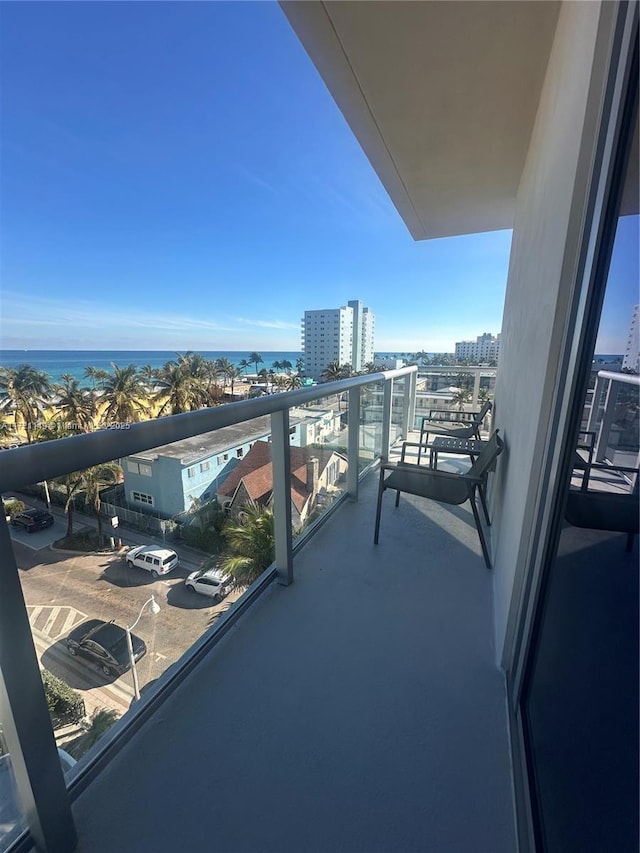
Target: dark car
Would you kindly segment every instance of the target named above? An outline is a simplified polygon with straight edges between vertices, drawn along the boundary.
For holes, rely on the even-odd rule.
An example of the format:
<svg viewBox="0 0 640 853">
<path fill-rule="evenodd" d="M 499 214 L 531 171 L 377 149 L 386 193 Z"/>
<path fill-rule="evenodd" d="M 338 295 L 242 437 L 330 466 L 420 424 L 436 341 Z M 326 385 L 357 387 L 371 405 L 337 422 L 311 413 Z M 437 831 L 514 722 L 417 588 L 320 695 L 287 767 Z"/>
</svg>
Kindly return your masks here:
<svg viewBox="0 0 640 853">
<path fill-rule="evenodd" d="M 119 675 L 129 669 L 131 665 L 126 636 L 126 629 L 119 626 L 112 621 L 108 622 L 96 619 L 92 619 L 76 627 L 70 634 L 65 641 L 70 654 L 84 657 L 97 665 L 100 670 L 107 675 Z M 131 633 L 134 660 L 137 662 L 146 652 L 146 645 L 142 639 Z"/>
<path fill-rule="evenodd" d="M 50 527 L 54 524 L 54 518 L 52 514 L 44 510 L 33 509 L 29 509 L 15 515 L 11 520 L 12 526 L 16 527 L 21 526 L 29 533 Z"/>
</svg>

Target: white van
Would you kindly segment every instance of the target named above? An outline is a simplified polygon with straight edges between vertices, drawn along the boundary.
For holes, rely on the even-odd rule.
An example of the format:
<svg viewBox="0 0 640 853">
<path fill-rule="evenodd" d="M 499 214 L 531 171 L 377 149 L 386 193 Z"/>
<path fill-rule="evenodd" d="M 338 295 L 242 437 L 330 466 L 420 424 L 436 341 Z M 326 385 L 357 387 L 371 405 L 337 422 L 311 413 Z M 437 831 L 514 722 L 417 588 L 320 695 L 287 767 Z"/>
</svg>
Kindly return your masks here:
<svg viewBox="0 0 640 853">
<path fill-rule="evenodd" d="M 137 567 L 149 571 L 153 577 L 166 574 L 170 572 L 179 565 L 179 560 L 177 554 L 172 550 L 159 547 L 142 545 L 128 551 L 126 555 L 126 562 L 129 568 Z"/>
</svg>

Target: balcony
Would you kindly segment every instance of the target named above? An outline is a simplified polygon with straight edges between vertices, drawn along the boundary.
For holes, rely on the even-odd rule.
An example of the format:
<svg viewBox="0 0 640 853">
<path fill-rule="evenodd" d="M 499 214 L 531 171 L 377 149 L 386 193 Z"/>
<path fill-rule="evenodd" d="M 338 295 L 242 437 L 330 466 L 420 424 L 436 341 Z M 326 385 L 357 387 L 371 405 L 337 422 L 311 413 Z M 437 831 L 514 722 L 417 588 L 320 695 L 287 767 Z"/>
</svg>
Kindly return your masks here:
<svg viewBox="0 0 640 853">
<path fill-rule="evenodd" d="M 377 476 L 362 483 L 358 503 L 345 502 L 295 559 L 295 583 L 285 588 L 274 583 L 214 651 L 204 657 L 184 681 L 149 718 L 73 805 L 82 851 L 247 850 L 463 850 L 512 851 L 515 844 L 504 682 L 493 660 L 491 574 L 485 569 L 470 512 L 403 497 L 398 511 L 388 495 L 379 546 L 372 546 Z"/>
<path fill-rule="evenodd" d="M 135 425 L 118 435 L 108 431 L 3 452 L 3 489 L 18 489 L 21 484 L 129 454 L 267 414 L 271 415 L 276 561 L 251 588 L 188 649 L 76 766 L 63 785 L 43 696 L 33 697 L 39 678 L 7 527 L 0 527 L 5 564 L 3 596 L 0 600 L 0 654 L 7 649 L 1 660 L 8 698 L 1 713 L 27 822 L 41 848 L 53 851 L 238 850 L 372 850 L 513 851 L 516 847 L 511 749 L 504 672 L 497 666 L 494 642 L 495 573 L 485 568 L 471 510 L 403 496 L 397 510 L 392 496 L 385 494 L 379 546 L 373 545 L 378 460 L 397 455 L 399 438 L 417 439 L 418 371 L 414 366 Z M 342 492 L 307 530 L 295 538 L 290 515 L 289 412 L 321 400 L 348 424 L 336 439 L 349 463 Z M 461 457 L 439 459 L 453 471 L 467 464 Z M 21 716 L 27 689 L 33 714 Z M 25 833 L 12 849 L 26 849 L 30 838 Z M 509 462 L 507 451 L 500 460 L 497 478 Z M 80 841 L 74 849 L 71 813 Z"/>
<path fill-rule="evenodd" d="M 295 542 L 295 583 L 292 530 L 286 521 L 285 469 L 288 407 L 317 399 L 318 387 L 137 425 L 124 435 L 95 434 L 59 441 L 55 453 L 46 445 L 24 447 L 3 456 L 5 485 L 16 489 L 30 470 L 42 477 L 112 455 L 158 445 L 158 435 L 174 438 L 270 412 L 272 417 L 277 562 L 166 674 L 75 769 L 69 785 L 80 850 L 169 850 L 174 848 L 236 850 L 339 850 L 476 849 L 480 837 L 491 851 L 513 850 L 515 837 L 504 677 L 494 662 L 491 573 L 485 569 L 470 510 L 404 497 L 397 510 L 387 495 L 379 547 L 373 545 L 377 458 L 393 455 L 392 445 L 414 420 L 416 368 L 407 368 L 322 386 L 361 415 L 348 423 L 349 465 L 345 495 L 306 538 Z M 11 748 L 18 786 L 28 791 L 39 782 L 20 770 L 20 752 L 29 763 L 26 741 L 49 743 L 41 722 L 14 720 L 18 735 Z M 40 826 L 64 824 L 64 797 L 38 802 L 40 811 L 31 828 L 37 839 Z M 177 799 L 186 796 L 190 804 L 175 809 Z M 10 737 L 9 709 L 2 714 Z M 5 677 L 13 678 L 5 659 Z M 34 770 L 42 782 L 42 765 Z M 48 843 L 45 828 L 39 842 Z"/>
</svg>

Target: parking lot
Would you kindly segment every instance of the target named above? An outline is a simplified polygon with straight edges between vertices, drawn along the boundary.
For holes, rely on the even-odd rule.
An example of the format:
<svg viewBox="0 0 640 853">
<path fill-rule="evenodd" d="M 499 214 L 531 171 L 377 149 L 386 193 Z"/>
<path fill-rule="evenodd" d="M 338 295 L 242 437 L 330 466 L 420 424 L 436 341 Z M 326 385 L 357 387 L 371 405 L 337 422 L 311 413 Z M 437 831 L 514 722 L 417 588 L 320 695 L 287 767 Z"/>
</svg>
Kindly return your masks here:
<svg viewBox="0 0 640 853">
<path fill-rule="evenodd" d="M 131 672 L 126 672 L 117 679 L 104 676 L 93 666 L 68 654 L 64 640 L 72 628 L 89 618 L 112 620 L 124 627 L 132 625 L 144 610 L 134 632 L 146 642 L 148 652 L 137 664 L 141 688 L 159 677 L 215 620 L 238 595 L 234 592 L 218 605 L 211 599 L 188 590 L 183 579 L 198 566 L 194 561 L 183 563 L 169 574 L 155 580 L 145 570 L 128 567 L 118 554 L 87 554 L 63 552 L 52 548 L 53 543 L 65 536 L 66 524 L 57 516 L 53 527 L 29 534 L 21 529 L 11 528 L 14 549 L 37 652 L 42 665 L 83 694 L 88 713 L 95 707 L 111 707 L 122 713 L 128 708 L 133 696 Z M 152 615 L 144 605 L 153 594 L 161 609 L 157 615 Z"/>
</svg>

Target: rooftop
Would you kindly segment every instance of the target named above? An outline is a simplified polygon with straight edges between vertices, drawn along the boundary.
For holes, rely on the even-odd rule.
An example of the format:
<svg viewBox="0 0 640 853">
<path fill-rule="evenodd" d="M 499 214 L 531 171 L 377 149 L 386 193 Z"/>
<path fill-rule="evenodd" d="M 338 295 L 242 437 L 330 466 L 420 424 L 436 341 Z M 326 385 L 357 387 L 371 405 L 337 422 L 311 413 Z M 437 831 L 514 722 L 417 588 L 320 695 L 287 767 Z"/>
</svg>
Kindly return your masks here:
<svg viewBox="0 0 640 853">
<path fill-rule="evenodd" d="M 261 416 L 248 421 L 235 424 L 151 449 L 131 456 L 137 460 L 154 461 L 160 457 L 176 459 L 185 465 L 190 465 L 200 460 L 225 451 L 242 444 L 253 441 L 271 434 L 271 422 L 269 416 Z M 291 427 L 301 422 L 301 418 L 291 417 L 290 422 Z"/>
</svg>

